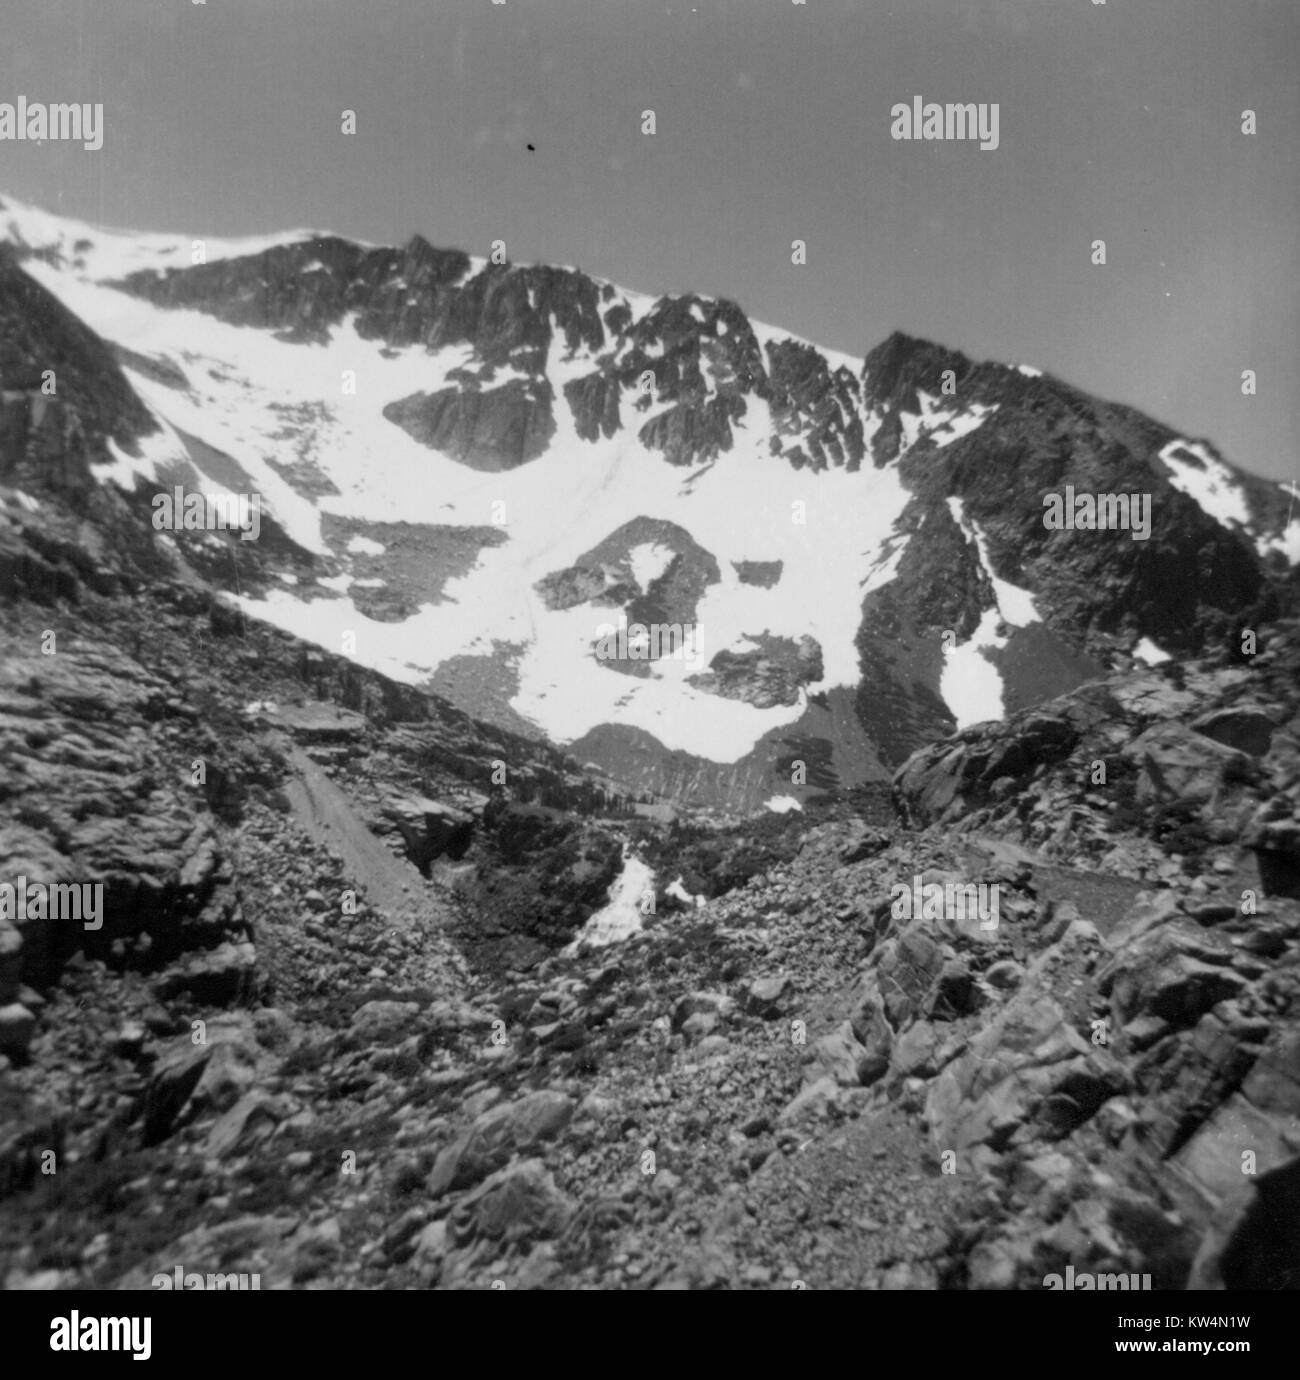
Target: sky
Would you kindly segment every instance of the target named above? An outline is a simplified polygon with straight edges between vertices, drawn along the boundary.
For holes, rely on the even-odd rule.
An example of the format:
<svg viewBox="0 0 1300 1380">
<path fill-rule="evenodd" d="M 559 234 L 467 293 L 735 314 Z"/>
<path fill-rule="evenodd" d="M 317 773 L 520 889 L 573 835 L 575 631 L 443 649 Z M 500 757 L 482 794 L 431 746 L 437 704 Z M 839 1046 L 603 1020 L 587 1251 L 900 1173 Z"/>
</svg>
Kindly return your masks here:
<svg viewBox="0 0 1300 1380">
<path fill-rule="evenodd" d="M 1300 175 L 1300 4 L 1292 0 L 731 0 L 210 0 L 5 0 L 0 100 L 103 102 L 104 147 L 0 141 L 0 191 L 99 224 L 224 236 L 309 226 L 376 243 L 402 243 L 417 231 L 435 244 L 483 254 L 500 238 L 513 261 L 570 264 L 640 291 L 730 297 L 756 318 L 858 356 L 899 328 L 985 358 L 1032 364 L 1212 442 L 1235 464 L 1280 479 L 1300 478 Z M 926 101 L 998 103 L 1000 146 L 891 139 L 892 107 L 919 95 Z M 1256 371 L 1257 395 L 1242 396 L 1244 369 Z M 1095 239 L 1106 240 L 1106 265 L 1092 264 Z M 1257 133 L 1242 134 L 1245 109 L 1257 112 Z M 806 241 L 806 263 L 791 263 L 794 239 Z M 356 111 L 356 133 L 342 133 L 342 111 Z"/>
</svg>

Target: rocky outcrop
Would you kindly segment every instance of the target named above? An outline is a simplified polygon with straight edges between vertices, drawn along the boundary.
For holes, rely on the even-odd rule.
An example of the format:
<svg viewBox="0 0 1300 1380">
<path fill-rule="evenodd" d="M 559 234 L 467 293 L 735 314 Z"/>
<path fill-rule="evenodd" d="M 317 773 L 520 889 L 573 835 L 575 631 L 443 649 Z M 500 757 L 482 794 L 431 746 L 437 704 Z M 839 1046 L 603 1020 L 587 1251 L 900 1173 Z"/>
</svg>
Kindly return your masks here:
<svg viewBox="0 0 1300 1380">
<path fill-rule="evenodd" d="M 64 961 L 75 951 L 153 966 L 194 948 L 204 949 L 247 932 L 208 802 L 223 773 L 224 752 L 208 727 L 200 727 L 185 709 L 177 685 L 148 672 L 129 657 L 106 647 L 79 649 L 75 644 L 46 657 L 12 640 L 0 674 L 5 723 L 0 730 L 0 795 L 20 816 L 2 831 L 7 882 L 75 887 L 80 911 L 83 897 L 99 897 L 96 919 L 67 916 L 70 900 L 60 904 L 62 914 L 17 918 L 22 980 L 40 988 L 55 980 Z M 34 741 L 44 745 L 38 756 L 30 751 Z"/>
<path fill-rule="evenodd" d="M 450 388 L 429 394 L 415 394 L 385 406 L 384 416 L 422 443 L 477 470 L 494 471 L 513 469 L 537 458 L 546 450 L 555 432 L 551 387 L 545 379 L 526 382 L 513 380 L 497 388 L 479 391 Z"/>
<path fill-rule="evenodd" d="M 582 440 L 595 441 L 598 437 L 611 438 L 622 426 L 620 407 L 620 385 L 615 377 L 599 372 L 566 382 L 564 392 L 574 419 L 577 434 Z"/>
<path fill-rule="evenodd" d="M 1283 621 L 1248 669 L 1213 657 L 1169 675 L 1153 672 L 1111 677 L 996 723 L 979 725 L 918 751 L 895 773 L 894 790 L 898 806 L 913 823 L 949 822 L 971 832 L 991 831 L 1064 857 L 1119 861 L 1113 850 L 1116 823 L 1143 834 L 1153 846 L 1147 857 L 1186 857 L 1190 866 L 1228 844 L 1255 850 L 1265 891 L 1273 896 L 1294 894 L 1295 828 L 1300 757 L 1296 689 L 1283 683 L 1300 645 L 1294 623 Z M 1162 864 L 1179 875 L 1177 862 Z M 1127 867 L 1139 861 L 1129 852 Z"/>
<path fill-rule="evenodd" d="M 669 464 L 684 466 L 714 459 L 731 448 L 733 443 L 732 424 L 745 415 L 746 407 L 742 397 L 727 398 L 718 396 L 699 403 L 679 403 L 661 412 L 640 428 L 637 438 L 648 448 L 660 451 Z"/>
<path fill-rule="evenodd" d="M 861 383 L 848 368 L 831 369 L 822 353 L 802 342 L 787 341 L 767 345 L 769 380 L 768 400 L 771 408 L 774 451 L 782 454 L 787 436 L 797 437 L 788 457 L 796 469 L 807 465 L 814 471 L 840 467 L 852 472 L 860 468 L 865 452 L 861 404 Z"/>
<path fill-rule="evenodd" d="M 783 561 L 744 561 L 732 562 L 740 583 L 754 585 L 761 588 L 771 588 L 779 583 L 783 569 Z"/>
<path fill-rule="evenodd" d="M 23 463 L 40 466 L 44 482 L 69 492 L 73 474 L 87 490 L 94 484 L 85 464 L 103 459 L 102 444 L 108 437 L 129 448 L 137 437 L 152 434 L 157 427 L 121 372 L 111 349 L 52 295 L 20 269 L 9 246 L 0 245 L 0 482 L 22 477 Z M 49 472 L 51 464 L 63 467 L 63 479 Z"/>
<path fill-rule="evenodd" d="M 475 827 L 473 818 L 466 812 L 445 804 L 422 797 L 391 798 L 383 807 L 385 818 L 393 824 L 402 839 L 407 856 L 426 877 L 432 861 L 444 856 L 456 862 L 465 856 L 473 841 Z"/>
<path fill-rule="evenodd" d="M 764 635 L 753 640 L 760 644 L 752 650 L 740 653 L 724 651 L 713 656 L 708 672 L 687 677 L 688 682 L 703 691 L 763 708 L 796 703 L 803 686 L 821 680 L 824 674 L 821 649 L 815 639 L 804 635 L 797 643 Z"/>
</svg>

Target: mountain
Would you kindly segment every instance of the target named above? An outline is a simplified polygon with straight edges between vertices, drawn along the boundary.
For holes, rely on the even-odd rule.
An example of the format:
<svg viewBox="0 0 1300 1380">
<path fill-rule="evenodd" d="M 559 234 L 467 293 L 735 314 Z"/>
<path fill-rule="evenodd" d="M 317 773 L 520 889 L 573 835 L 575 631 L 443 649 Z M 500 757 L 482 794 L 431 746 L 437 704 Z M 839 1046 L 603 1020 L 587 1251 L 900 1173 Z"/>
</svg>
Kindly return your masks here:
<svg viewBox="0 0 1300 1380">
<path fill-rule="evenodd" d="M 5 1289 L 151 1288 L 180 1268 L 212 1289 L 251 1274 L 262 1288 L 705 1288 L 1040 1289 L 1068 1273 L 1162 1289 L 1292 1287 L 1299 1276 L 1300 846 L 1300 574 L 1288 498 L 1199 442 L 1049 378 L 896 335 L 856 362 L 751 323 L 735 305 L 694 297 L 649 301 L 571 270 L 490 265 L 416 241 L 391 251 L 312 232 L 195 247 L 182 237 L 110 235 L 5 201 L 0 223 L 0 1282 Z M 173 485 L 265 498 L 257 532 L 154 527 Z M 602 622 L 699 625 L 681 660 L 599 656 Z M 1045 495 L 1138 495 L 1129 531 L 1045 525 Z"/>
<path fill-rule="evenodd" d="M 59 364 L 58 407 L 35 424 L 41 457 L 56 450 L 81 479 L 63 490 L 93 509 L 125 502 L 133 517 L 96 531 L 148 567 L 190 572 L 256 617 L 524 736 L 560 745 L 595 772 L 651 796 L 736 810 L 795 807 L 826 791 L 886 780 L 913 749 L 975 721 L 1000 718 L 1139 658 L 1201 653 L 1275 610 L 1273 585 L 1300 556 L 1300 523 L 1283 488 L 1237 471 L 1211 446 L 1027 367 L 986 363 L 899 333 L 856 360 L 751 320 L 735 303 L 694 295 L 648 298 L 574 269 L 490 262 L 413 237 L 403 248 L 372 247 L 313 230 L 231 242 L 105 231 L 0 199 L 0 319 L 16 322 L 0 357 L 9 438 L 5 478 L 35 503 L 54 473 L 21 434 L 46 362 Z M 149 527 L 153 495 L 185 489 L 260 496 L 263 516 L 257 541 Z M 1046 527 L 1045 494 L 1149 495 L 1150 534 Z M 603 657 L 601 635 L 621 622 L 691 630 L 670 648 L 621 644 Z"/>
</svg>

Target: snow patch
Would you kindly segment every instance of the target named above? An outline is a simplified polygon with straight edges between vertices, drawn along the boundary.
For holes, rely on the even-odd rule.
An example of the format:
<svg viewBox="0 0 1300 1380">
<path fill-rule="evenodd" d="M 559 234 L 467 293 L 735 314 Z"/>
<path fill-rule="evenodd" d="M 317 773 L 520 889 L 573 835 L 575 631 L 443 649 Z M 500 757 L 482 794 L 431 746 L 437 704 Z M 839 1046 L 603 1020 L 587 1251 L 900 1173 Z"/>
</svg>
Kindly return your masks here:
<svg viewBox="0 0 1300 1380">
<path fill-rule="evenodd" d="M 915 414 L 905 409 L 899 411 L 899 416 L 903 437 L 899 452 L 900 460 L 923 435 L 933 441 L 936 447 L 943 448 L 975 430 L 998 408 L 997 404 L 988 405 L 976 403 L 965 409 L 943 407 L 939 399 L 919 388 L 916 393 L 921 411 Z"/>
<path fill-rule="evenodd" d="M 643 543 L 631 549 L 629 557 L 633 578 L 641 592 L 645 593 L 651 584 L 663 574 L 674 559 L 675 554 L 672 549 L 657 543 Z"/>
<path fill-rule="evenodd" d="M 997 608 L 985 611 L 977 630 L 965 644 L 945 649 L 945 664 L 940 677 L 940 694 L 955 718 L 958 731 L 978 723 L 1004 718 L 1003 683 L 997 668 L 984 654 L 984 650 L 1005 647 L 1008 639 L 998 634 L 1000 616 Z"/>
<path fill-rule="evenodd" d="M 1143 637 L 1135 646 L 1132 651 L 1133 658 L 1149 666 L 1153 666 L 1171 660 L 1171 656 L 1160 648 L 1148 637 Z"/>
<path fill-rule="evenodd" d="M 575 956 L 580 949 L 602 947 L 625 939 L 642 928 L 643 916 L 640 906 L 643 897 L 648 893 L 653 894 L 654 873 L 644 862 L 625 851 L 623 870 L 612 886 L 608 904 L 590 917 L 577 937 L 562 952 L 567 956 Z"/>
<path fill-rule="evenodd" d="M 1209 452 L 1204 444 L 1179 438 L 1167 444 L 1159 453 L 1159 458 L 1172 472 L 1170 484 L 1194 499 L 1206 514 L 1224 526 L 1246 526 L 1250 516 L 1242 490 L 1226 465 Z M 1180 450 L 1195 458 L 1190 462 L 1174 453 Z"/>
<path fill-rule="evenodd" d="M 708 898 L 699 894 L 693 895 L 686 890 L 683 884 L 683 877 L 679 875 L 674 882 L 665 888 L 665 894 L 686 904 L 699 908 L 706 904 Z"/>
<path fill-rule="evenodd" d="M 966 517 L 961 497 L 949 497 L 946 501 L 951 513 L 967 540 L 975 542 L 982 568 L 992 585 L 997 609 L 1003 620 L 1011 626 L 1020 627 L 1042 620 L 1030 591 L 997 577 L 993 571 L 986 538 L 976 522 Z"/>
</svg>

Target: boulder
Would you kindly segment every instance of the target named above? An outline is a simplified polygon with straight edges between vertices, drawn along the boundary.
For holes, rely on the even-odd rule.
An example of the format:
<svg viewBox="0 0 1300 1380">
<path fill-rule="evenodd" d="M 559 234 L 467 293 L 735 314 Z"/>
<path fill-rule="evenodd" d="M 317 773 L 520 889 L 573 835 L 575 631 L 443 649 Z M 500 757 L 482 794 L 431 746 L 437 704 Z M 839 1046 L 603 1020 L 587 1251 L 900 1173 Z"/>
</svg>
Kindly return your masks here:
<svg viewBox="0 0 1300 1380">
<path fill-rule="evenodd" d="M 451 1190 L 471 1186 L 505 1164 L 512 1154 L 525 1152 L 558 1135 L 572 1118 L 575 1104 L 571 1098 L 555 1090 L 541 1090 L 493 1107 L 479 1116 L 469 1129 L 440 1153 L 428 1178 L 427 1187 L 431 1196 L 437 1197 Z"/>
<path fill-rule="evenodd" d="M 1175 924 L 1148 931 L 1122 950 L 1108 970 L 1112 1003 L 1117 1019 L 1123 1024 L 1142 1016 L 1153 1016 L 1177 1029 L 1193 1025 L 1214 1005 L 1240 993 L 1247 981 L 1227 964 L 1232 956 L 1205 943 L 1200 930 L 1193 932 Z"/>
<path fill-rule="evenodd" d="M 675 1031 L 681 1031 L 690 1017 L 698 1015 L 714 1016 L 719 1022 L 729 1018 L 735 1010 L 735 1000 L 725 993 L 699 991 L 682 996 L 674 1005 L 671 1015 L 671 1028 Z"/>
<path fill-rule="evenodd" d="M 815 1082 L 827 1076 L 839 1087 L 852 1088 L 873 1082 L 880 1077 L 888 1066 L 888 1053 L 869 1049 L 858 1040 L 850 1021 L 845 1021 L 832 1033 L 816 1041 L 805 1056 L 811 1068 L 805 1074 L 806 1081 Z"/>
<path fill-rule="evenodd" d="M 164 1000 L 186 993 L 195 1000 L 209 1005 L 229 1005 L 252 995 L 256 984 L 256 951 L 253 943 L 225 941 L 213 949 L 190 955 L 161 976 L 155 983 L 155 992 Z"/>
<path fill-rule="evenodd" d="M 473 840 L 475 827 L 472 815 L 450 805 L 420 796 L 392 796 L 383 805 L 383 815 L 402 837 L 407 857 L 426 877 L 433 861 L 444 856 L 454 861 L 464 858 Z"/>
<path fill-rule="evenodd" d="M 352 1044 L 364 1047 L 386 1047 L 398 1043 L 412 1034 L 415 1020 L 421 1010 L 417 1003 L 386 1000 L 373 1000 L 362 1005 L 353 1015 L 349 1031 L 349 1039 Z"/>
<path fill-rule="evenodd" d="M 1194 1263 L 1186 1288 L 1197 1290 L 1293 1290 L 1300 1275 L 1300 1157 L 1294 1157 L 1257 1178 L 1240 1181 L 1212 1219 Z"/>
<path fill-rule="evenodd" d="M 1197 732 L 1221 744 L 1254 757 L 1263 757 L 1268 753 L 1276 726 L 1274 719 L 1270 713 L 1258 706 L 1237 706 L 1211 712 L 1192 721 L 1190 727 Z"/>
<path fill-rule="evenodd" d="M 491 1175 L 458 1202 L 447 1219 L 448 1236 L 459 1248 L 477 1239 L 517 1247 L 542 1239 L 557 1237 L 572 1218 L 573 1204 L 558 1189 L 552 1176 L 539 1159 L 529 1159 L 509 1166 Z"/>
<path fill-rule="evenodd" d="M 36 1018 L 26 1006 L 15 1002 L 0 1007 L 0 1054 L 25 1056 L 36 1027 Z"/>
<path fill-rule="evenodd" d="M 1136 798 L 1140 802 L 1172 802 L 1203 805 L 1217 797 L 1230 770 L 1246 777 L 1251 759 L 1245 754 L 1196 732 L 1178 721 L 1155 724 L 1121 748 L 1121 755 L 1137 766 Z"/>
<path fill-rule="evenodd" d="M 777 976 L 755 979 L 746 990 L 743 1003 L 743 1007 L 747 1014 L 754 1015 L 764 1019 L 774 1019 L 780 1012 L 781 1001 L 792 985 L 789 976 Z"/>
<path fill-rule="evenodd" d="M 195 1043 L 192 1035 L 178 1038 L 161 1050 L 145 1093 L 143 1138 L 148 1146 L 166 1139 L 173 1131 L 206 1110 L 221 1112 L 234 1105 L 256 1080 L 257 1048 L 251 1032 L 251 1021 L 244 1017 L 224 1017 L 205 1023 L 203 1043 Z"/>
</svg>

